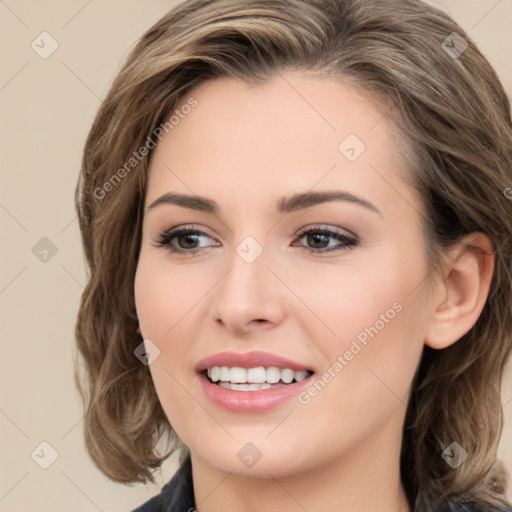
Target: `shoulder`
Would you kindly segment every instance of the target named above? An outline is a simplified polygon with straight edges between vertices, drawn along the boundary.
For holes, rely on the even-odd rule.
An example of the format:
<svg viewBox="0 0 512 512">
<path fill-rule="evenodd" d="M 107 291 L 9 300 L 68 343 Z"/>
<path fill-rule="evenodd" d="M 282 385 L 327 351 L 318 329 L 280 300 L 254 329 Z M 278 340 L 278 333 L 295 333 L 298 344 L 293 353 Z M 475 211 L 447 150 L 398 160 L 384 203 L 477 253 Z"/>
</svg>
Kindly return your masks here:
<svg viewBox="0 0 512 512">
<path fill-rule="evenodd" d="M 488 512 L 488 510 L 478 505 L 470 503 L 471 504 L 459 504 L 452 508 L 452 512 Z M 503 507 L 502 512 L 512 512 L 512 508 L 509 504 L 508 506 Z"/>
<path fill-rule="evenodd" d="M 152 498 L 141 505 L 131 512 L 163 512 L 165 509 L 163 498 L 161 492 L 160 494 Z"/>
<path fill-rule="evenodd" d="M 170 481 L 162 488 L 160 493 L 147 501 L 131 512 L 192 512 L 195 508 L 190 456 L 182 464 Z"/>
</svg>

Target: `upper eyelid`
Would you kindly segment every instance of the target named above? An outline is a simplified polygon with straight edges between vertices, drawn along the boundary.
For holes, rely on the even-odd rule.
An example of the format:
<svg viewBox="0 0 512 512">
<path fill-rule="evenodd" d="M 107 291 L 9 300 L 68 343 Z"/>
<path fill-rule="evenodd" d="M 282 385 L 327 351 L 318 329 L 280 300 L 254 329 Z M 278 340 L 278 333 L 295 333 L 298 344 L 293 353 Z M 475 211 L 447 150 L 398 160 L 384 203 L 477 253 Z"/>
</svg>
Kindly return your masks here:
<svg viewBox="0 0 512 512">
<path fill-rule="evenodd" d="M 314 225 L 306 226 L 298 230 L 295 236 L 299 239 L 311 232 L 322 232 L 333 238 L 337 235 L 345 238 L 354 240 L 356 242 L 360 242 L 360 237 L 351 231 L 344 228 L 335 227 L 324 224 L 312 224 Z M 218 238 L 210 234 L 208 229 L 191 224 L 185 224 L 162 230 L 158 236 L 160 239 L 165 236 L 174 237 L 182 236 L 188 233 L 202 237 L 204 235 L 218 243 Z"/>
<path fill-rule="evenodd" d="M 315 225 L 303 228 L 298 231 L 297 236 L 302 236 L 307 233 L 311 231 L 317 231 L 322 232 L 324 231 L 333 235 L 340 235 L 355 239 L 359 241 L 359 236 L 349 230 L 345 228 L 332 227 L 328 225 L 321 224 Z"/>
<path fill-rule="evenodd" d="M 356 234 L 346 228 L 335 227 L 327 224 L 313 224 L 299 229 L 296 234 L 301 236 L 311 230 L 324 231 L 336 234 L 340 234 L 356 238 L 360 238 Z M 211 234 L 209 229 L 204 227 L 199 227 L 193 224 L 185 224 L 166 229 L 164 229 L 159 232 L 160 235 L 165 234 L 173 234 L 182 230 L 187 230 L 191 232 L 198 232 L 195 234 L 205 234 L 214 239 L 216 238 Z"/>
</svg>

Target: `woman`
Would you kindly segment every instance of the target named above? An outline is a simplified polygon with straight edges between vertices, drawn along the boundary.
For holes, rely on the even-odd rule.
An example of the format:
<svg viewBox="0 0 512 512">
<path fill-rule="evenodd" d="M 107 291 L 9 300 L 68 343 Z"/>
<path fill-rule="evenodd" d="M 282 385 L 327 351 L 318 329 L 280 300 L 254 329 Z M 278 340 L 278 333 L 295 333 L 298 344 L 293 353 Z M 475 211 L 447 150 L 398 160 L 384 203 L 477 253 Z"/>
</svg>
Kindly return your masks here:
<svg viewBox="0 0 512 512">
<path fill-rule="evenodd" d="M 260 0 L 191 0 L 178 5 L 143 35 L 114 81 L 88 135 L 75 199 L 90 276 L 81 301 L 75 333 L 85 372 L 75 371 L 86 409 L 85 436 L 90 457 L 111 480 L 125 483 L 154 481 L 152 472 L 175 449 L 181 450 L 181 468 L 160 494 L 137 509 L 141 511 L 298 510 L 507 511 L 505 470 L 495 456 L 502 428 L 500 382 L 510 349 L 512 327 L 511 242 L 512 126 L 508 99 L 493 69 L 464 31 L 444 13 L 418 0 Z"/>
</svg>

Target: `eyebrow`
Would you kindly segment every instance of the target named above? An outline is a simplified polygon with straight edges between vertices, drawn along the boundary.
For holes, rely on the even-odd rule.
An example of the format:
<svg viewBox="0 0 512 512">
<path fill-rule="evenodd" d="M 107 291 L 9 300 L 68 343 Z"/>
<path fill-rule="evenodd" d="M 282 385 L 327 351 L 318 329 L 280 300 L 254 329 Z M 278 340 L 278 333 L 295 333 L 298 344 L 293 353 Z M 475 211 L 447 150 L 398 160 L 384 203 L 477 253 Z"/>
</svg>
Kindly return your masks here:
<svg viewBox="0 0 512 512">
<path fill-rule="evenodd" d="M 313 192 L 297 193 L 287 198 L 283 197 L 279 198 L 277 202 L 277 211 L 284 213 L 288 213 L 312 207 L 319 204 L 332 201 L 342 201 L 358 205 L 381 215 L 381 213 L 375 205 L 363 198 L 345 191 L 317 191 Z M 172 192 L 167 192 L 158 198 L 148 206 L 147 210 L 151 210 L 162 204 L 173 204 L 182 207 L 213 214 L 219 214 L 219 205 L 214 201 L 205 197 L 194 195 L 180 194 Z"/>
</svg>

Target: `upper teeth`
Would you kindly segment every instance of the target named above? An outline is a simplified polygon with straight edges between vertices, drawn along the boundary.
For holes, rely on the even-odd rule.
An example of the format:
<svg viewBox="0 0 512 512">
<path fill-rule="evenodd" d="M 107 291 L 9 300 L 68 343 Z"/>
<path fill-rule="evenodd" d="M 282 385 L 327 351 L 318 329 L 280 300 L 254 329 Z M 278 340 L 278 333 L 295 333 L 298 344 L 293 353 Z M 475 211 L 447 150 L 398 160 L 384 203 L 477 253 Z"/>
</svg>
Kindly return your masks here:
<svg viewBox="0 0 512 512">
<path fill-rule="evenodd" d="M 308 371 L 295 371 L 291 369 L 281 369 L 277 367 L 270 367 L 266 368 L 261 366 L 252 368 L 230 367 L 221 367 L 215 366 L 207 370 L 207 374 L 213 382 L 222 381 L 234 383 L 252 383 L 256 384 L 261 383 L 277 383 L 281 380 L 285 383 L 290 383 L 295 379 L 298 383 L 308 376 Z"/>
</svg>

